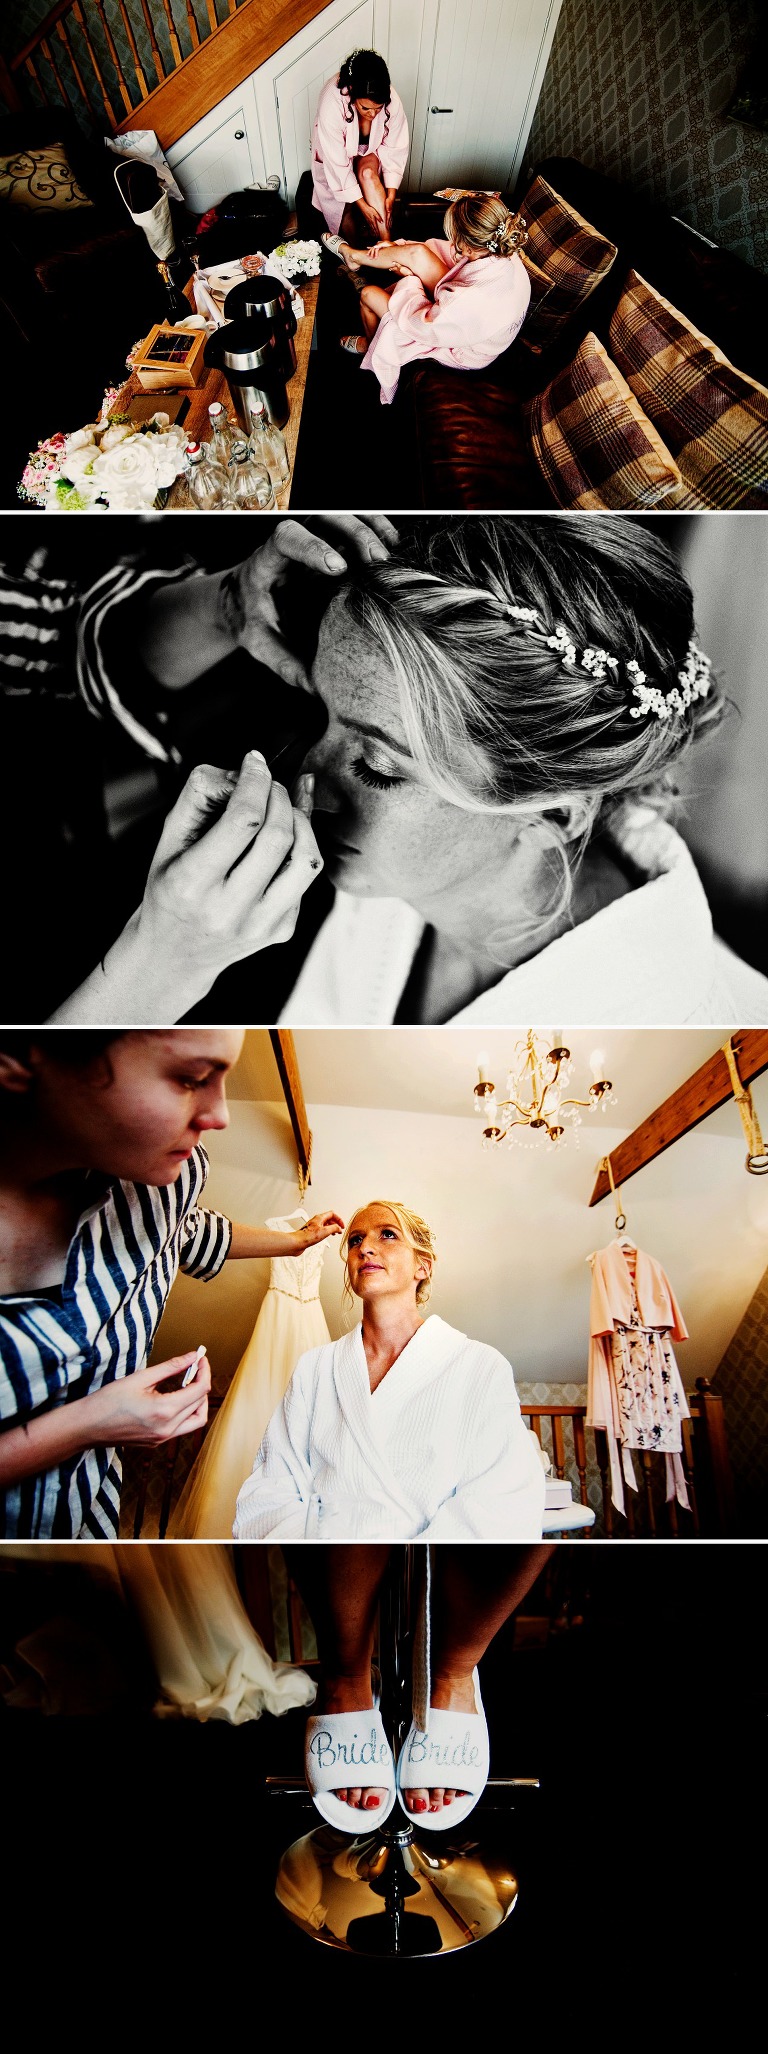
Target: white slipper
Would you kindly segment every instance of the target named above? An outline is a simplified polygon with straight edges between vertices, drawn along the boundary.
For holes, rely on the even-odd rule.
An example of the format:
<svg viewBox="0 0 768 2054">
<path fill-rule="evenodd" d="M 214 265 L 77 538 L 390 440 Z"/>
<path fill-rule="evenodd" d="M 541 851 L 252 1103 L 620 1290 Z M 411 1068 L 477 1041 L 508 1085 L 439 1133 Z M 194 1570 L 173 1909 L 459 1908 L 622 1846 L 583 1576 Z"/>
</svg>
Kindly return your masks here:
<svg viewBox="0 0 768 2054">
<path fill-rule="evenodd" d="M 361 336 L 347 334 L 339 338 L 340 347 L 343 351 L 361 359 L 366 352 L 367 345 Z M 362 340 L 363 348 L 359 346 Z"/>
<path fill-rule="evenodd" d="M 332 255 L 336 257 L 353 276 L 357 273 L 357 267 L 349 264 L 344 254 L 345 241 L 338 235 L 333 235 L 325 232 L 321 237 L 321 242 L 324 248 Z"/>
<path fill-rule="evenodd" d="M 443 1832 L 456 1828 L 468 1817 L 482 1794 L 489 1776 L 490 1763 L 488 1730 L 480 1692 L 478 1671 L 473 1671 L 476 1711 L 472 1714 L 428 1708 L 426 1731 L 413 1720 L 397 1764 L 397 1788 L 400 1804 L 407 1817 L 420 1830 Z M 404 1803 L 402 1793 L 409 1789 L 430 1787 L 461 1789 L 469 1793 L 434 1812 L 411 1812 Z"/>
<path fill-rule="evenodd" d="M 358 1712 L 311 1716 L 307 1723 L 305 1739 L 305 1777 L 316 1807 L 327 1822 L 338 1829 L 355 1834 L 378 1827 L 391 1814 L 396 1798 L 394 1761 L 378 1709 L 371 1708 Z M 338 1787 L 387 1788 L 387 1799 L 371 1809 L 351 1806 L 333 1795 Z"/>
</svg>

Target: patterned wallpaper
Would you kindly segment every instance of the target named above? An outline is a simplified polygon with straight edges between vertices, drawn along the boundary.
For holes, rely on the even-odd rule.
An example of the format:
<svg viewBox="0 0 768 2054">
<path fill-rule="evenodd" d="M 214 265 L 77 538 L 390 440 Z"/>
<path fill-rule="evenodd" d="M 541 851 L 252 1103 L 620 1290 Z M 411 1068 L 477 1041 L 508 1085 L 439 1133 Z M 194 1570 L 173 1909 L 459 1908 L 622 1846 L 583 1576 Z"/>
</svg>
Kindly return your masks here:
<svg viewBox="0 0 768 2054">
<path fill-rule="evenodd" d="M 760 0 L 588 0 L 565 0 L 528 145 L 529 164 L 549 155 L 570 155 L 652 197 L 705 236 L 762 269 L 768 269 L 768 135 L 722 117 L 741 71 L 755 45 L 762 12 Z"/>
<path fill-rule="evenodd" d="M 712 1381 L 726 1408 L 728 1439 L 736 1496 L 735 1537 L 763 1539 L 768 1531 L 768 1273 L 767 1269 L 725 1354 Z"/>
</svg>

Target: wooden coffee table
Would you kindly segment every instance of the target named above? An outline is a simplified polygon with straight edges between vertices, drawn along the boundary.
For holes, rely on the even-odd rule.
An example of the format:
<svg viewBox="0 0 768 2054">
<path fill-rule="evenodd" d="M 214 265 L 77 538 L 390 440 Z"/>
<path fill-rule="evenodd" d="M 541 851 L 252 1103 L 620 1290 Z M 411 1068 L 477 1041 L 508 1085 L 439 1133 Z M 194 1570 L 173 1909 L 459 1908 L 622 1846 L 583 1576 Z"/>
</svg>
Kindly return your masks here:
<svg viewBox="0 0 768 2054">
<path fill-rule="evenodd" d="M 286 510 L 290 505 L 296 458 L 320 281 L 316 276 L 300 286 L 305 312 L 298 324 L 295 340 L 297 367 L 288 384 L 289 418 L 283 431 L 290 464 L 290 476 L 276 498 L 278 510 Z M 205 373 L 203 383 L 189 393 L 189 405 L 182 424 L 189 440 L 204 442 L 210 439 L 211 429 L 207 408 L 213 403 L 220 400 L 229 412 L 230 396 L 224 372 L 212 369 Z M 132 373 L 118 396 L 114 411 L 124 411 L 129 401 L 142 390 Z M 163 392 L 150 395 L 160 411 L 163 406 Z M 191 298 L 191 286 L 186 290 Z"/>
</svg>

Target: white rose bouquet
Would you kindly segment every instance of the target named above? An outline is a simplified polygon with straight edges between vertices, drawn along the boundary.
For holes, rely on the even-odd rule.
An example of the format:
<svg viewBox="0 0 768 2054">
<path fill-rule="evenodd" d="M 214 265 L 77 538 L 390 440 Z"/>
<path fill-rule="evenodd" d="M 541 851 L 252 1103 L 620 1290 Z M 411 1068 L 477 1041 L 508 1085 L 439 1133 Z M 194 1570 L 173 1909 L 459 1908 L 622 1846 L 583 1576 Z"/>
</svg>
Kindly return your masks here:
<svg viewBox="0 0 768 2054">
<path fill-rule="evenodd" d="M 50 512 L 96 510 L 147 511 L 157 506 L 184 468 L 185 433 L 179 426 L 171 425 L 167 413 L 158 412 L 142 425 L 107 413 L 99 420 L 66 436 L 58 434 L 40 443 L 30 455 L 19 486 L 19 495 Z"/>
</svg>

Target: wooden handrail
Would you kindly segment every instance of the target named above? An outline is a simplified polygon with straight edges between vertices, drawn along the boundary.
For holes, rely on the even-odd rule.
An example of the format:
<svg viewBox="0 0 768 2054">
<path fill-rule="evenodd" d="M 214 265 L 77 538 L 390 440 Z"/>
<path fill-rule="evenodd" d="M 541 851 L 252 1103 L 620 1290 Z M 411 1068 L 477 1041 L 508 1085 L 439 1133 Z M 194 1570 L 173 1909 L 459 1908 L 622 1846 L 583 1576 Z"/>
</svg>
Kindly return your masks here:
<svg viewBox="0 0 768 2054">
<path fill-rule="evenodd" d="M 228 0 L 228 16 L 217 24 L 214 0 L 206 0 L 207 21 L 197 19 L 192 0 L 179 0 L 191 51 L 184 57 L 170 0 L 133 0 L 134 21 L 126 0 L 57 0 L 36 31 L 12 58 L 0 62 L 0 95 L 9 111 L 19 113 L 36 99 L 25 98 L 21 88 L 33 86 L 44 106 L 52 104 L 38 65 L 42 54 L 56 103 L 71 112 L 74 97 L 101 127 L 105 117 L 115 134 L 138 128 L 154 128 L 162 147 L 168 149 L 322 11 L 328 0 L 240 0 Z M 113 24 L 127 40 L 132 75 L 126 78 L 113 33 Z M 79 50 L 68 30 L 75 22 L 95 78 L 87 78 Z M 171 60 L 168 70 L 157 32 L 159 26 L 167 38 Z M 137 43 L 136 28 L 147 38 L 143 55 Z M 108 52 L 107 77 L 99 55 Z M 69 68 L 65 79 L 60 65 L 65 57 Z M 145 65 L 146 49 L 151 60 L 149 77 Z M 123 107 L 116 121 L 114 101 Z"/>
<path fill-rule="evenodd" d="M 690 1530 L 728 1535 L 732 1530 L 733 1495 L 722 1403 L 705 1379 L 699 1378 L 695 1392 L 688 1393 L 692 1419 L 682 1421 L 683 1467 L 690 1500 Z M 567 1455 L 563 1422 L 572 1420 L 573 1452 L 582 1504 L 588 1504 L 587 1480 L 586 1403 L 558 1404 L 535 1402 L 521 1404 L 521 1411 L 543 1446 L 542 1421 L 549 1420 L 552 1440 L 552 1470 L 559 1480 L 565 1475 Z M 633 1538 L 639 1525 L 649 1537 L 656 1537 L 657 1523 L 654 1477 L 658 1486 L 658 1465 L 664 1458 L 655 1453 L 635 1451 L 639 1455 L 640 1489 L 636 1496 L 629 1488 L 625 1491 L 626 1532 Z M 591 1428 L 601 1485 L 604 1533 L 608 1539 L 615 1533 L 617 1516 L 611 1500 L 609 1452 L 605 1430 Z M 700 1521 L 695 1479 L 702 1469 L 707 1499 L 708 1523 Z M 680 1528 L 675 1501 L 663 1505 L 664 1516 L 670 1533 L 676 1536 Z"/>
<path fill-rule="evenodd" d="M 132 127 L 153 127 L 163 148 L 169 148 L 297 32 L 323 10 L 326 0 L 271 0 L 247 0 L 214 31 L 149 96 L 144 103 L 118 124 L 117 133 Z"/>
</svg>

